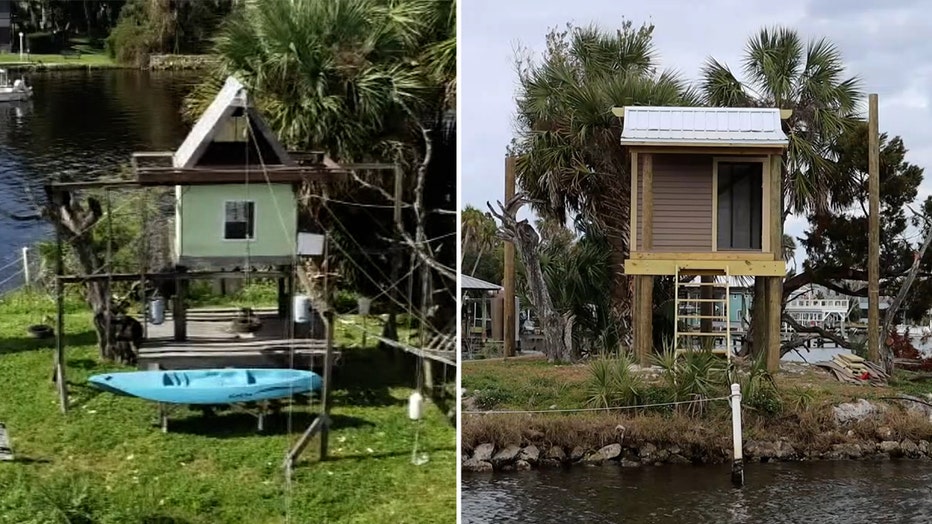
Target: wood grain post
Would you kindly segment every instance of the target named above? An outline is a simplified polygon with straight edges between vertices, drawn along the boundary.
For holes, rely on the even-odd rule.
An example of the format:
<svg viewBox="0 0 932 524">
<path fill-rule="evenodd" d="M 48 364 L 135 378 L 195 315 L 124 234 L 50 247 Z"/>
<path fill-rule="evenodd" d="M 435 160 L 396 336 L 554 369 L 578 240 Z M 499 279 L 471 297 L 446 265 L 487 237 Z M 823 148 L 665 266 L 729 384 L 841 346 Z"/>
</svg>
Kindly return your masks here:
<svg viewBox="0 0 932 524">
<path fill-rule="evenodd" d="M 643 207 L 642 212 L 642 227 L 641 231 L 643 235 L 641 242 L 643 251 L 651 252 L 653 241 L 653 193 L 652 188 L 653 182 L 652 159 L 653 154 L 643 154 L 642 193 L 641 203 Z"/>
<path fill-rule="evenodd" d="M 515 319 L 516 315 L 515 308 L 515 248 L 513 243 L 504 241 L 504 269 L 503 282 L 504 292 L 503 315 L 503 344 L 504 356 L 509 357 L 515 355 Z M 515 196 L 515 181 L 516 159 L 512 156 L 507 156 L 505 162 L 505 180 L 504 197 L 506 203 Z"/>
<path fill-rule="evenodd" d="M 869 94 L 869 103 L 869 225 L 868 284 L 868 333 L 867 348 L 868 360 L 876 363 L 880 362 L 880 342 L 881 338 L 880 327 L 879 302 L 880 298 L 879 283 L 880 228 L 879 223 L 879 195 L 880 191 L 879 174 L 879 134 L 878 111 L 878 94 Z"/>
<path fill-rule="evenodd" d="M 765 337 L 767 354 L 767 369 L 772 373 L 779 370 L 782 316 L 783 308 L 783 277 L 768 277 L 765 291 L 767 304 L 766 318 L 767 332 Z M 782 155 L 772 155 L 770 170 L 770 206 L 769 242 L 776 261 L 783 261 L 783 160 Z"/>
<path fill-rule="evenodd" d="M 636 275 L 635 282 L 634 339 L 635 351 L 639 365 L 647 367 L 650 363 L 650 356 L 652 352 L 653 340 L 652 310 L 653 286 L 653 275 Z"/>
<path fill-rule="evenodd" d="M 780 351 L 780 344 L 782 305 L 783 277 L 766 277 L 767 282 L 767 308 L 766 312 L 767 318 L 766 356 L 767 360 L 767 370 L 772 373 L 779 371 Z"/>
<path fill-rule="evenodd" d="M 185 272 L 184 268 L 175 266 L 175 294 L 172 312 L 174 332 L 174 341 L 183 341 L 187 340 L 186 331 L 186 320 L 185 297 L 189 280 L 181 278 L 181 274 Z"/>
</svg>

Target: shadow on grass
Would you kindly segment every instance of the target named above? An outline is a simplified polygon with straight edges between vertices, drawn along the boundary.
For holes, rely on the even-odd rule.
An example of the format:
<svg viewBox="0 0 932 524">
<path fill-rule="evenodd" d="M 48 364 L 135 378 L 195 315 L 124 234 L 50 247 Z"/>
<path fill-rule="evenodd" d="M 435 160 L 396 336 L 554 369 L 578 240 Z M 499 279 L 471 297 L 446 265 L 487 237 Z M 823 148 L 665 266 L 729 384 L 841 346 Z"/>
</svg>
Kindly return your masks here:
<svg viewBox="0 0 932 524">
<path fill-rule="evenodd" d="M 52 462 L 47 459 L 39 458 L 37 459 L 18 455 L 14 455 L 14 460 L 10 461 L 15 464 L 48 464 Z"/>
<path fill-rule="evenodd" d="M 45 349 L 55 347 L 55 338 L 53 337 L 42 339 L 34 338 L 24 334 L 22 337 L 10 337 L 0 338 L 0 355 Z M 66 333 L 64 342 L 66 347 L 82 346 L 93 345 L 97 345 L 97 335 L 93 330 L 83 332 L 70 334 Z"/>
<path fill-rule="evenodd" d="M 190 521 L 180 518 L 161 515 L 145 516 L 140 520 L 140 524 L 189 524 Z"/>
<path fill-rule="evenodd" d="M 363 453 L 347 455 L 342 455 L 336 458 L 328 458 L 328 461 L 341 460 L 356 460 L 365 459 L 388 458 L 392 458 L 402 456 L 411 456 L 413 451 L 407 450 L 404 451 L 399 451 L 379 453 Z M 416 451 L 420 453 L 427 453 L 429 455 L 436 452 L 455 452 L 456 448 L 454 447 L 445 447 L 441 448 L 434 448 L 426 449 L 420 448 Z"/>
<path fill-rule="evenodd" d="M 261 435 L 274 435 L 301 434 L 317 417 L 317 413 L 297 412 L 291 413 L 291 427 L 289 432 L 288 415 L 286 411 L 265 416 L 263 431 L 257 429 L 257 418 L 251 414 L 236 412 L 225 412 L 213 415 L 190 414 L 182 419 L 169 417 L 168 431 L 172 433 L 188 434 L 216 438 L 227 438 L 250 437 Z M 331 431 L 347 428 L 374 427 L 373 423 L 360 418 L 341 415 L 331 415 Z"/>
</svg>

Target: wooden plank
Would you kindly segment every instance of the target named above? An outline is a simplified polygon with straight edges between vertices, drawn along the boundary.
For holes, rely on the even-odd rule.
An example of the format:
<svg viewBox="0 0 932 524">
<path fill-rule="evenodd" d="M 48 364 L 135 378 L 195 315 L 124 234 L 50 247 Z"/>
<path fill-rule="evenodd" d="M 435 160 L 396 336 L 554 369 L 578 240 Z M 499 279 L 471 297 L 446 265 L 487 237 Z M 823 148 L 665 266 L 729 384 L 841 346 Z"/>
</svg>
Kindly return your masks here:
<svg viewBox="0 0 932 524">
<path fill-rule="evenodd" d="M 638 222 L 637 218 L 638 212 L 638 200 L 639 196 L 638 187 L 639 173 L 638 169 L 639 161 L 637 152 L 631 152 L 631 164 L 630 168 L 631 174 L 630 219 L 629 248 L 629 252 L 637 252 L 640 248 L 638 245 Z"/>
<path fill-rule="evenodd" d="M 768 250 L 776 261 L 783 261 L 783 193 L 782 166 L 783 160 L 781 155 L 772 155 L 770 170 L 771 175 L 768 194 L 769 199 L 764 202 L 769 202 L 768 206 L 770 211 L 768 232 L 770 249 Z"/>
<path fill-rule="evenodd" d="M 880 185 L 879 176 L 879 148 L 878 94 L 869 94 L 869 142 L 868 146 L 869 160 L 868 171 L 869 187 L 868 276 L 868 319 L 867 352 L 868 360 L 875 362 L 880 362 L 880 343 L 881 339 L 879 302 L 880 298 L 879 286 L 880 264 L 880 227 L 879 204 Z"/>
<path fill-rule="evenodd" d="M 349 172 L 319 167 L 287 167 L 275 168 L 254 166 L 247 170 L 245 167 L 229 168 L 185 168 L 163 167 L 137 167 L 136 172 L 136 183 L 141 186 L 186 186 L 228 184 L 264 184 L 268 183 L 295 184 L 306 182 L 325 182 L 345 178 Z"/>
<path fill-rule="evenodd" d="M 643 251 L 631 253 L 630 258 L 636 260 L 665 260 L 674 259 L 680 260 L 741 261 L 749 260 L 766 261 L 773 260 L 772 253 L 740 251 L 693 252 L 664 252 L 655 250 L 653 251 Z"/>
<path fill-rule="evenodd" d="M 766 277 L 767 281 L 767 327 L 768 331 L 767 335 L 767 369 L 772 373 L 779 371 L 780 352 L 781 338 L 780 340 L 781 330 L 782 298 L 783 276 L 778 277 Z"/>
<path fill-rule="evenodd" d="M 58 277 L 61 282 L 66 284 L 81 283 L 95 281 L 110 280 L 114 282 L 126 282 L 139 280 L 144 275 L 147 280 L 165 281 L 177 279 L 185 281 L 192 280 L 227 278 L 237 278 L 241 279 L 248 278 L 280 278 L 287 275 L 278 270 L 266 271 L 257 270 L 248 272 L 224 271 L 210 271 L 186 272 L 180 275 L 171 272 L 149 273 L 125 273 L 78 275 L 69 275 Z"/>
<path fill-rule="evenodd" d="M 756 260 L 724 261 L 668 260 L 625 260 L 625 273 L 631 275 L 650 275 L 659 276 L 676 274 L 677 267 L 680 267 L 683 273 L 689 274 L 691 270 L 716 270 L 723 271 L 727 270 L 730 276 L 785 276 L 786 267 L 784 262 L 771 260 L 763 261 Z"/>
<path fill-rule="evenodd" d="M 515 294 L 516 290 L 515 247 L 512 242 L 504 242 L 504 264 L 503 285 L 504 291 L 503 314 L 503 353 L 505 357 L 515 356 L 516 351 L 515 340 L 516 336 L 515 329 Z M 516 157 L 508 155 L 505 160 L 505 176 L 504 201 L 508 202 L 514 197 L 516 188 Z"/>
<path fill-rule="evenodd" d="M 642 229 L 643 236 L 642 243 L 642 249 L 648 251 L 652 249 L 653 245 L 653 227 L 654 223 L 653 218 L 654 203 L 653 182 L 653 154 L 644 154 L 643 177 L 643 195 L 641 201 L 643 206 L 642 217 L 643 222 Z"/>
</svg>

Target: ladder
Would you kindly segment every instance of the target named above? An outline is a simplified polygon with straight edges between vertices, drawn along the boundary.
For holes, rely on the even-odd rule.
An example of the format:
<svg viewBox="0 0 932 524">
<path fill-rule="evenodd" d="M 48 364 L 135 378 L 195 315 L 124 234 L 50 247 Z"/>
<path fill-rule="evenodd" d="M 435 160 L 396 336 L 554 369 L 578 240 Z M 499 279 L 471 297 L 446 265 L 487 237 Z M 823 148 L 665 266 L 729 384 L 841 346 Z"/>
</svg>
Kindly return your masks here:
<svg viewBox="0 0 932 524">
<path fill-rule="evenodd" d="M 730 315 L 730 280 L 727 270 L 708 270 L 688 269 L 677 266 L 674 283 L 675 289 L 674 339 L 673 344 L 675 355 L 679 356 L 685 352 L 700 349 L 709 349 L 712 353 L 726 356 L 729 361 L 733 357 Z M 691 277 L 714 276 L 716 280 L 709 282 L 681 282 L 683 276 Z M 713 325 L 710 331 L 702 331 L 703 321 L 708 321 Z M 715 322 L 724 327 L 724 331 L 715 329 Z M 722 347 L 715 347 L 718 340 L 723 342 Z M 711 314 L 703 314 L 705 309 L 711 309 Z M 702 297 L 709 294 L 712 298 Z M 704 294 L 702 290 L 710 290 Z"/>
</svg>

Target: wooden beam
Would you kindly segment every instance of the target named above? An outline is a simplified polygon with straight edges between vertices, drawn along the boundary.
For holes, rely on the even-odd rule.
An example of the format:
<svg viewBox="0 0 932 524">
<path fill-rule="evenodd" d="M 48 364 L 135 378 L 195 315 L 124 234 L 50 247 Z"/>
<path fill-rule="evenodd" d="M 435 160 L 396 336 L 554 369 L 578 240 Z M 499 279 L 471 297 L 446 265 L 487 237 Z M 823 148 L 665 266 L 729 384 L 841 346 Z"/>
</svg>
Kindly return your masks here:
<svg viewBox="0 0 932 524">
<path fill-rule="evenodd" d="M 653 297 L 653 276 L 640 275 L 635 277 L 634 332 L 634 342 L 636 358 L 641 366 L 649 366 L 653 343 L 653 327 L 652 323 Z"/>
<path fill-rule="evenodd" d="M 104 189 L 111 188 L 115 189 L 124 188 L 132 188 L 139 187 L 139 183 L 135 180 L 121 179 L 102 179 L 98 180 L 81 181 L 65 182 L 53 182 L 45 185 L 46 190 L 54 191 L 64 191 L 82 189 Z"/>
<path fill-rule="evenodd" d="M 174 301 L 172 310 L 173 326 L 173 340 L 178 341 L 183 341 L 187 340 L 186 321 L 186 312 L 185 297 L 187 289 L 187 281 L 180 278 L 182 271 L 175 272 L 175 290 Z"/>
<path fill-rule="evenodd" d="M 767 370 L 772 373 L 779 371 L 779 366 L 781 346 L 780 335 L 781 331 L 783 276 L 778 277 L 765 277 L 768 282 L 766 286 L 767 302 L 767 310 L 766 315 L 767 321 L 766 354 Z"/>
<path fill-rule="evenodd" d="M 503 352 L 505 357 L 515 356 L 515 283 L 515 245 L 510 242 L 504 242 L 504 268 L 503 283 L 504 291 L 503 314 Z M 516 158 L 512 156 L 507 156 L 505 162 L 505 176 L 504 201 L 509 202 L 515 195 L 515 184 Z"/>
<path fill-rule="evenodd" d="M 643 250 L 648 251 L 652 249 L 653 231 L 653 190 L 652 186 L 653 180 L 652 154 L 644 154 L 644 161 L 641 204 L 643 205 L 642 216 L 643 223 L 642 228 L 643 237 L 641 244 Z"/>
<path fill-rule="evenodd" d="M 880 251 L 879 196 L 880 191 L 879 174 L 879 134 L 878 111 L 878 94 L 869 94 L 869 220 L 868 243 L 869 247 L 868 262 L 868 331 L 867 350 L 868 360 L 876 363 L 880 362 L 880 344 L 881 338 L 879 308 L 879 259 Z"/>
<path fill-rule="evenodd" d="M 654 251 L 650 252 L 640 251 L 639 252 L 631 253 L 630 258 L 636 260 L 669 260 L 673 259 L 682 260 L 740 261 L 750 260 L 755 261 L 768 261 L 773 260 L 773 254 L 769 252 L 726 251 L 706 252 L 666 252 Z"/>
<path fill-rule="evenodd" d="M 241 278 L 279 278 L 286 277 L 289 273 L 278 270 L 268 271 L 256 271 L 247 272 L 237 271 L 216 271 L 186 272 L 179 274 L 172 272 L 150 273 L 124 273 L 80 275 L 69 275 L 58 277 L 58 280 L 65 284 L 70 284 L 111 280 L 115 282 L 125 282 L 138 280 L 144 276 L 146 280 L 163 281 L 179 279 L 184 281 L 191 280 L 216 279 L 225 278 L 232 279 Z"/>
<path fill-rule="evenodd" d="M 639 250 L 637 242 L 638 236 L 638 222 L 637 218 L 638 204 L 638 180 L 640 175 L 638 169 L 639 161 L 637 152 L 631 151 L 631 164 L 630 168 L 631 178 L 630 214 L 629 252 L 633 253 Z"/>
<path fill-rule="evenodd" d="M 781 261 L 767 260 L 710 260 L 680 259 L 663 259 L 637 260 L 627 259 L 625 263 L 625 273 L 631 275 L 638 275 L 671 276 L 676 274 L 676 268 L 680 267 L 682 272 L 693 270 L 716 270 L 723 271 L 727 270 L 729 275 L 736 276 L 785 276 L 786 270 L 785 264 Z"/>
<path fill-rule="evenodd" d="M 769 188 L 769 201 L 767 204 L 770 210 L 769 223 L 769 237 L 770 250 L 775 261 L 783 261 L 783 206 L 782 173 L 782 156 L 778 155 L 771 156 Z"/>
<path fill-rule="evenodd" d="M 768 309 L 769 303 L 768 296 L 768 280 L 764 277 L 755 277 L 753 288 L 754 290 L 752 306 L 753 309 L 751 318 L 752 326 L 752 347 L 753 353 L 756 358 L 764 358 L 766 363 L 767 353 L 767 345 L 769 341 L 769 322 Z"/>
<path fill-rule="evenodd" d="M 721 156 L 755 156 L 757 157 L 783 153 L 786 148 L 776 147 L 743 147 L 739 146 L 729 147 L 714 147 L 685 144 L 672 144 L 663 146 L 642 146 L 628 145 L 630 151 L 642 154 L 650 153 L 655 154 L 703 154 Z"/>
<path fill-rule="evenodd" d="M 331 181 L 346 176 L 349 172 L 318 168 L 292 167 L 262 169 L 258 166 L 252 166 L 248 170 L 244 167 L 232 168 L 182 168 L 140 167 L 136 170 L 137 183 L 142 186 L 186 186 L 228 184 L 238 184 L 291 183 Z"/>
</svg>

